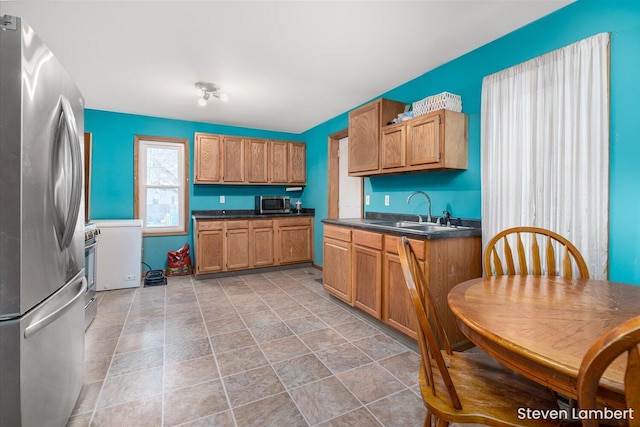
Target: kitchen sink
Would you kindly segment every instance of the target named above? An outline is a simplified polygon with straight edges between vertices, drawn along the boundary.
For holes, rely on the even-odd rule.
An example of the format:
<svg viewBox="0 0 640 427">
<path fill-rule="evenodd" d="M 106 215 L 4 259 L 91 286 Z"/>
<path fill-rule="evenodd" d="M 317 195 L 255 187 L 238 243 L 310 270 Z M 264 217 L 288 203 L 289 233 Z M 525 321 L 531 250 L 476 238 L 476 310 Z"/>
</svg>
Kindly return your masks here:
<svg viewBox="0 0 640 427">
<path fill-rule="evenodd" d="M 449 227 L 440 225 L 433 223 L 423 223 L 408 221 L 383 221 L 381 222 L 373 223 L 369 225 L 386 228 L 390 228 L 407 230 L 424 233 L 435 233 L 462 230 L 472 230 L 474 227 L 456 226 Z"/>
</svg>

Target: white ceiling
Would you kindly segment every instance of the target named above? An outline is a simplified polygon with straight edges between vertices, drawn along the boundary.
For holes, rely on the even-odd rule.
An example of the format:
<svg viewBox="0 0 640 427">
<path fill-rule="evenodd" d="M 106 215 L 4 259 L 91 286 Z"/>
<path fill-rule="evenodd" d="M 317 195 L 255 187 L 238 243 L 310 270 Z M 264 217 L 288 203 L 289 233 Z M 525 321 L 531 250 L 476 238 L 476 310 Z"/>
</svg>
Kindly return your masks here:
<svg viewBox="0 0 640 427">
<path fill-rule="evenodd" d="M 0 13 L 21 16 L 31 25 L 65 66 L 84 94 L 87 108 L 193 121 L 299 133 L 359 105 L 436 67 L 479 47 L 568 4 L 570 0 L 308 1 L 86 1 L 0 1 Z M 194 84 L 197 80 L 217 83 L 231 97 L 227 104 L 212 98 L 204 108 L 197 105 Z"/>
</svg>

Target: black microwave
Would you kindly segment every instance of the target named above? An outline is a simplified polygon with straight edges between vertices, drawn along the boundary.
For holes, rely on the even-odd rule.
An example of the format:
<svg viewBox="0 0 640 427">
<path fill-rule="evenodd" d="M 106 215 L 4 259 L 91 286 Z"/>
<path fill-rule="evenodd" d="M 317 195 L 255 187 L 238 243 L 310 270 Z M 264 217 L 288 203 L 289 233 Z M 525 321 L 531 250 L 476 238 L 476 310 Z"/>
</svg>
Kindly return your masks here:
<svg viewBox="0 0 640 427">
<path fill-rule="evenodd" d="M 257 214 L 290 213 L 291 209 L 290 204 L 290 198 L 286 196 L 255 196 L 255 210 Z"/>
</svg>

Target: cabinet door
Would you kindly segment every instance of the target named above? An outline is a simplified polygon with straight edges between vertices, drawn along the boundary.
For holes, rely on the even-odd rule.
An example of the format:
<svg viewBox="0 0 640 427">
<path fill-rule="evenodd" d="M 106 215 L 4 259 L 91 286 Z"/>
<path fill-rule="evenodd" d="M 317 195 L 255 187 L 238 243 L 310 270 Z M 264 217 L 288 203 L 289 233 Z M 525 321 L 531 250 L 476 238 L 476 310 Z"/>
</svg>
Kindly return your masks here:
<svg viewBox="0 0 640 427">
<path fill-rule="evenodd" d="M 403 168 L 406 164 L 406 153 L 405 149 L 406 145 L 406 124 L 398 124 L 383 129 L 381 147 L 382 156 L 381 163 L 381 169 Z"/>
<path fill-rule="evenodd" d="M 301 184 L 306 184 L 306 144 L 302 143 L 289 143 L 289 173 L 288 180 L 290 183 Z"/>
<path fill-rule="evenodd" d="M 414 307 L 408 291 L 398 255 L 385 253 L 383 296 L 384 301 L 383 320 L 386 323 L 413 338 L 417 340 L 417 321 Z"/>
<path fill-rule="evenodd" d="M 356 245 L 352 245 L 352 285 L 355 293 L 354 298 L 354 305 L 362 310 L 378 319 L 382 318 L 381 294 L 382 274 L 382 251 Z"/>
<path fill-rule="evenodd" d="M 227 257 L 226 266 L 227 270 L 249 268 L 250 264 L 249 257 L 249 228 L 248 221 L 227 221 L 226 226 L 226 248 Z"/>
<path fill-rule="evenodd" d="M 220 135 L 200 134 L 195 134 L 195 143 L 194 158 L 195 162 L 194 171 L 195 176 L 194 183 L 218 183 L 221 179 L 221 169 L 220 165 L 221 153 Z"/>
<path fill-rule="evenodd" d="M 247 174 L 248 182 L 253 183 L 268 183 L 269 144 L 268 140 L 250 139 L 246 141 L 247 159 Z"/>
<path fill-rule="evenodd" d="M 324 260 L 323 273 L 323 286 L 326 291 L 349 304 L 353 305 L 352 295 L 351 274 L 351 243 L 332 239 L 325 239 L 323 246 L 323 256 Z"/>
<path fill-rule="evenodd" d="M 252 233 L 253 240 L 251 246 L 253 253 L 252 267 L 259 267 L 270 266 L 274 264 L 274 233 L 273 226 L 271 225 L 267 227 L 253 228 Z"/>
<path fill-rule="evenodd" d="M 224 267 L 224 229 L 222 221 L 205 221 L 196 223 L 197 231 L 195 246 L 196 246 L 196 274 L 214 273 L 223 271 Z"/>
<path fill-rule="evenodd" d="M 271 151 L 270 182 L 275 183 L 280 183 L 284 184 L 287 183 L 289 174 L 288 170 L 289 154 L 289 143 L 282 141 L 270 141 Z"/>
<path fill-rule="evenodd" d="M 225 136 L 222 140 L 222 179 L 224 182 L 241 183 L 245 182 L 245 146 L 244 139 L 240 137 L 231 137 Z"/>
<path fill-rule="evenodd" d="M 440 140 L 441 116 L 438 114 L 425 116 L 424 118 L 413 120 L 408 124 L 407 136 L 408 166 L 426 165 L 440 162 L 441 153 Z"/>
<path fill-rule="evenodd" d="M 298 217 L 296 218 L 282 218 L 277 221 L 277 234 L 276 238 L 277 244 L 277 262 L 280 264 L 286 264 L 304 262 L 308 262 L 312 260 L 313 254 L 312 222 L 311 217 Z"/>
<path fill-rule="evenodd" d="M 349 173 L 353 173 L 371 171 L 376 171 L 379 167 L 379 153 L 380 131 L 381 126 L 379 117 L 380 113 L 380 102 L 374 102 L 349 113 L 348 171 Z"/>
</svg>

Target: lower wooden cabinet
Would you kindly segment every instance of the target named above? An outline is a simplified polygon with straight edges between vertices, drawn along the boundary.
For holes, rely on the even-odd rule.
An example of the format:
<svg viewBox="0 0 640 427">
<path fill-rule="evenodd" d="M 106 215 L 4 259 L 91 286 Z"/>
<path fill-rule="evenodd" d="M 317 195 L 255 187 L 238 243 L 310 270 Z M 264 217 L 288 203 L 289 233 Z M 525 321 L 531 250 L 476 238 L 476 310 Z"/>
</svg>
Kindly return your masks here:
<svg viewBox="0 0 640 427">
<path fill-rule="evenodd" d="M 413 338 L 417 338 L 417 321 L 413 304 L 409 296 L 401 266 L 397 247 L 399 236 L 325 224 L 324 229 L 323 284 L 326 291 Z M 481 256 L 481 237 L 433 239 L 409 239 L 419 259 L 430 291 L 452 348 L 463 349 L 470 346 L 468 339 L 462 334 L 457 326 L 455 317 L 448 306 L 447 295 L 451 288 L 459 283 L 482 275 Z"/>
<path fill-rule="evenodd" d="M 207 274 L 238 270 L 308 262 L 313 261 L 313 244 L 312 217 L 298 217 L 294 218 L 231 220 L 197 220 L 194 227 L 195 265 L 195 274 Z"/>
<path fill-rule="evenodd" d="M 326 291 L 352 306 L 353 302 L 351 263 L 351 229 L 343 227 L 338 227 L 330 225 L 325 225 L 324 230 L 323 253 L 324 264 L 323 269 L 323 286 Z"/>
<path fill-rule="evenodd" d="M 277 228 L 277 240 L 278 265 L 306 262 L 311 261 L 313 257 L 312 221 L 311 217 L 297 217 L 293 218 L 279 218 L 276 220 Z"/>
<path fill-rule="evenodd" d="M 352 259 L 352 283 L 354 294 L 354 306 L 364 311 L 377 319 L 382 319 L 382 294 L 381 290 L 382 282 L 382 258 L 383 234 L 369 232 L 360 230 L 353 230 Z"/>
<path fill-rule="evenodd" d="M 224 223 L 216 221 L 204 221 L 197 223 L 196 229 L 195 244 L 196 266 L 196 274 L 205 274 L 221 272 L 225 269 L 224 252 Z"/>
<path fill-rule="evenodd" d="M 226 226 L 226 270 L 247 269 L 251 267 L 250 258 L 250 241 L 249 220 L 241 221 L 226 221 L 225 228 Z"/>
<path fill-rule="evenodd" d="M 253 243 L 250 248 L 250 252 L 252 253 L 252 267 L 265 267 L 274 265 L 274 237 L 273 220 L 252 220 L 252 235 Z"/>
</svg>

